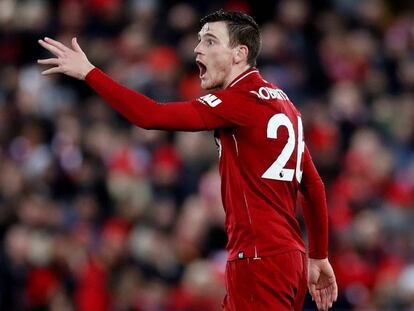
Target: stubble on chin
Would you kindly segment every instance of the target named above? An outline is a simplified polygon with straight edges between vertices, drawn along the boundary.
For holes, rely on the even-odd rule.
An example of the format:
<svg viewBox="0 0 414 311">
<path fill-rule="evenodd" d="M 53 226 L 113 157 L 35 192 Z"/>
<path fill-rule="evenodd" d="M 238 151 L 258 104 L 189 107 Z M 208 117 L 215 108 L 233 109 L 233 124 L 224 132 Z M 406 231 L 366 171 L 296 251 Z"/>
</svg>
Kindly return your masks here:
<svg viewBox="0 0 414 311">
<path fill-rule="evenodd" d="M 215 85 L 213 82 L 209 81 L 210 82 L 201 82 L 201 87 L 203 90 L 210 91 L 219 90 L 223 89 L 222 86 L 217 83 Z"/>
<path fill-rule="evenodd" d="M 202 89 L 204 90 L 208 90 L 205 83 L 201 81 L 200 84 Z"/>
<path fill-rule="evenodd" d="M 207 81 L 201 81 L 201 88 L 204 90 L 208 90 L 212 89 L 211 84 L 211 82 Z"/>
<path fill-rule="evenodd" d="M 216 87 L 209 85 L 205 85 L 203 86 L 203 85 L 201 86 L 203 90 L 210 91 L 215 90 L 216 88 Z"/>
</svg>

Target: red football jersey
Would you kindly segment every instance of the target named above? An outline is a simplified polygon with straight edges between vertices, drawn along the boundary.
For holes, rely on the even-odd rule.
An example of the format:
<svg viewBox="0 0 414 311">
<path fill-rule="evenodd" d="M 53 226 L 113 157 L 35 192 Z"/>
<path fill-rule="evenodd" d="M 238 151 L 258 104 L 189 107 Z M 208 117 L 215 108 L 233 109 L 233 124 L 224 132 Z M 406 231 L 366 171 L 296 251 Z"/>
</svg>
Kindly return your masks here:
<svg viewBox="0 0 414 311">
<path fill-rule="evenodd" d="M 193 101 L 185 102 L 160 104 L 143 95 L 128 89 L 117 83 L 96 68 L 86 76 L 86 81 L 95 91 L 133 123 L 144 128 L 193 131 L 215 129 L 215 135 L 219 150 L 222 199 L 226 215 L 226 230 L 228 237 L 229 260 L 239 258 L 265 256 L 293 250 L 305 251 L 299 225 L 295 215 L 295 208 L 299 190 L 303 193 L 305 199 L 303 204 L 305 220 L 309 237 L 309 256 L 313 258 L 325 258 L 327 254 L 327 211 L 323 184 L 317 173 L 303 139 L 303 128 L 300 114 L 284 92 L 263 79 L 254 67 L 239 75 L 225 90 L 210 93 Z"/>
<path fill-rule="evenodd" d="M 214 132 L 219 149 L 223 204 L 226 212 L 226 229 L 228 236 L 229 259 L 270 255 L 295 249 L 304 250 L 299 224 L 295 217 L 295 209 L 301 177 L 304 148 L 302 122 L 300 114 L 284 92 L 262 79 L 257 70 L 251 69 L 238 78 L 225 90 L 211 93 L 200 98 L 194 105 L 202 116 L 208 128 L 216 128 L 216 118 L 222 119 L 221 128 Z"/>
</svg>

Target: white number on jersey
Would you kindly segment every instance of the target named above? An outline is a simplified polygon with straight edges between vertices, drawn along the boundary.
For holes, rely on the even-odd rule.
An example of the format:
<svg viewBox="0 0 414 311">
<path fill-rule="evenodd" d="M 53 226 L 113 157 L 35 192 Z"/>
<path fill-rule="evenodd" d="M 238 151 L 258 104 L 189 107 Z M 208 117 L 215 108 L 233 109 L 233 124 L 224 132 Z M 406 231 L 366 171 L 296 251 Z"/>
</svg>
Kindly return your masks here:
<svg viewBox="0 0 414 311">
<path fill-rule="evenodd" d="M 291 169 L 285 168 L 286 163 L 288 162 L 295 149 L 296 139 L 293 124 L 285 114 L 280 113 L 271 117 L 268 123 L 267 130 L 267 138 L 277 139 L 277 131 L 280 126 L 285 126 L 288 131 L 288 140 L 282 151 L 279 155 L 276 160 L 266 171 L 262 176 L 262 178 L 284 181 L 293 181 L 294 175 L 300 184 L 302 177 L 302 172 L 300 168 L 301 161 L 305 146 L 303 139 L 303 128 L 301 119 L 298 115 L 298 138 L 296 170 L 296 174 L 295 173 L 295 169 Z"/>
</svg>

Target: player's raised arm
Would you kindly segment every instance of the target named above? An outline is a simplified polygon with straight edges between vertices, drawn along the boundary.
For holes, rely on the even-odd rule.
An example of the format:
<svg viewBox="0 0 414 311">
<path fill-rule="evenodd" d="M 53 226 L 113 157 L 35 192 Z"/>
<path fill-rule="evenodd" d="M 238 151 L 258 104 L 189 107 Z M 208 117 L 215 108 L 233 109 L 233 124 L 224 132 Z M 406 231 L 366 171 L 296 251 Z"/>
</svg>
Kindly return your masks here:
<svg viewBox="0 0 414 311">
<path fill-rule="evenodd" d="M 43 71 L 42 74 L 46 75 L 58 73 L 62 73 L 81 80 L 84 80 L 86 76 L 94 67 L 89 61 L 87 57 L 80 47 L 76 38 L 72 38 L 71 44 L 71 48 L 66 46 L 60 42 L 46 37 L 46 38 L 38 40 L 39 44 L 56 56 L 56 58 L 40 59 L 38 63 L 46 65 L 52 65 L 53 67 Z"/>
<path fill-rule="evenodd" d="M 208 129 L 200 113 L 194 106 L 193 102 L 186 102 L 162 104 L 155 101 L 133 90 L 129 89 L 112 79 L 104 73 L 93 66 L 89 61 L 87 57 L 78 44 L 76 38 L 72 38 L 72 47 L 70 48 L 58 41 L 46 37 L 44 40 L 39 40 L 39 44 L 57 57 L 38 60 L 38 63 L 46 65 L 52 65 L 53 67 L 43 71 L 42 74 L 47 75 L 61 73 L 84 81 L 103 99 L 132 123 L 140 127 L 150 129 L 195 131 Z"/>
</svg>

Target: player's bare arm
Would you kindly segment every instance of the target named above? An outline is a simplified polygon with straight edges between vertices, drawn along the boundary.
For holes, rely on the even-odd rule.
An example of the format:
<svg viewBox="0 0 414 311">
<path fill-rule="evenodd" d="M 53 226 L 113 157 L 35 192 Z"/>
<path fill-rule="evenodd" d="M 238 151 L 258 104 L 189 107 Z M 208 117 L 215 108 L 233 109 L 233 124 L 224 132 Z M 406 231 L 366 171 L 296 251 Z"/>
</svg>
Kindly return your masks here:
<svg viewBox="0 0 414 311">
<path fill-rule="evenodd" d="M 38 60 L 38 63 L 46 65 L 52 65 L 53 67 L 43 71 L 42 74 L 46 75 L 58 73 L 62 73 L 81 80 L 84 80 L 86 76 L 91 70 L 95 68 L 89 61 L 87 57 L 80 47 L 76 38 L 72 38 L 71 45 L 73 46 L 70 48 L 58 41 L 46 37 L 46 38 L 38 40 L 40 45 L 57 57 L 53 58 L 43 59 Z"/>
</svg>

